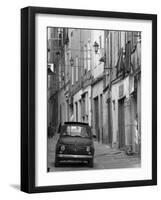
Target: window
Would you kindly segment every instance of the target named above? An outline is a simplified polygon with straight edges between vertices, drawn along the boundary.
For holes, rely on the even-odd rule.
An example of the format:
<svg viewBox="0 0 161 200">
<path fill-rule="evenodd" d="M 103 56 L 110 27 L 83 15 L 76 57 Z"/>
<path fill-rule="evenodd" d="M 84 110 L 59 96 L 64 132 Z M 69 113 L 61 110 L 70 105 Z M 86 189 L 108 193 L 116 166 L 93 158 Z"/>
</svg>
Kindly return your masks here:
<svg viewBox="0 0 161 200">
<path fill-rule="evenodd" d="M 119 33 L 120 32 L 116 31 L 114 33 L 114 53 L 115 51 L 114 60 L 114 65 L 115 67 L 118 61 L 119 55 Z"/>
<path fill-rule="evenodd" d="M 59 33 L 59 46 L 63 45 L 62 44 L 62 35 L 63 34 Z"/>
<path fill-rule="evenodd" d="M 88 92 L 84 92 L 86 93 L 82 94 L 81 104 L 82 118 L 83 123 L 84 122 L 88 122 L 88 114 L 89 110 L 88 101 L 89 103 L 88 98 Z"/>
<path fill-rule="evenodd" d="M 86 103 L 85 101 L 86 105 L 86 107 L 85 114 L 88 115 L 88 108 L 89 110 L 88 105 L 88 101 L 89 103 L 88 98 L 88 91 L 85 96 Z"/>
<path fill-rule="evenodd" d="M 74 85 L 74 68 L 75 67 L 71 66 L 72 74 L 72 85 Z"/>
<path fill-rule="evenodd" d="M 75 111 L 76 117 L 76 121 L 78 121 L 78 104 L 79 103 L 75 102 Z"/>
<path fill-rule="evenodd" d="M 49 63 L 48 66 L 48 73 L 56 73 L 56 67 L 54 63 Z"/>
<path fill-rule="evenodd" d="M 66 83 L 69 79 L 69 72 L 70 60 L 70 56 L 68 51 L 67 56 L 66 60 L 67 58 L 66 63 L 65 69 L 66 71 Z"/>
<path fill-rule="evenodd" d="M 78 64 L 78 57 L 76 57 L 76 83 L 78 80 L 78 70 L 79 72 L 78 67 L 79 67 Z"/>
<path fill-rule="evenodd" d="M 91 66 L 91 52 L 90 45 L 90 41 L 88 41 L 87 50 L 87 66 L 88 72 L 90 70 Z"/>
<path fill-rule="evenodd" d="M 61 87 L 61 83 L 62 79 L 61 74 L 61 64 L 59 62 L 59 87 Z"/>
<path fill-rule="evenodd" d="M 102 47 L 102 36 L 99 36 L 99 46 L 101 50 Z"/>
<path fill-rule="evenodd" d="M 81 105 L 81 98 L 79 101 L 79 121 L 81 121 L 82 112 Z"/>
<path fill-rule="evenodd" d="M 121 48 L 125 49 L 126 39 L 126 35 L 124 31 L 122 31 L 121 34 Z"/>
<path fill-rule="evenodd" d="M 82 97 L 82 114 L 84 118 L 84 116 L 86 111 L 85 98 L 85 93 Z"/>
<path fill-rule="evenodd" d="M 109 35 L 109 67 L 112 67 L 112 32 L 110 32 Z"/>
<path fill-rule="evenodd" d="M 84 74 L 86 74 L 87 70 L 87 46 L 85 44 L 84 49 Z"/>
<path fill-rule="evenodd" d="M 115 100 L 112 101 L 113 105 L 113 110 L 115 110 Z"/>
<path fill-rule="evenodd" d="M 76 126 L 72 125 L 70 125 L 66 127 L 62 132 L 62 136 L 66 136 L 77 137 L 90 137 L 90 133 L 88 129 L 86 127 L 80 126 L 74 125 Z"/>
</svg>

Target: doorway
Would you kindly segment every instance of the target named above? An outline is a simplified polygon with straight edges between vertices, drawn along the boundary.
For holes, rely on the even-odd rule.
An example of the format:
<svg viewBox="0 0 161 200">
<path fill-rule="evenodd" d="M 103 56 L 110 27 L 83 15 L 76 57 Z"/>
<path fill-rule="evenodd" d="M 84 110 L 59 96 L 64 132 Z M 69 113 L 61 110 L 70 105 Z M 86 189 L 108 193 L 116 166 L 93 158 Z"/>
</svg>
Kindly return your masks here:
<svg viewBox="0 0 161 200">
<path fill-rule="evenodd" d="M 111 99 L 109 99 L 107 103 L 107 108 L 108 106 L 107 110 L 108 108 L 108 143 L 111 147 L 112 145 L 112 121 L 111 106 L 112 106 L 111 103 Z"/>
<path fill-rule="evenodd" d="M 100 141 L 99 126 L 99 107 L 98 100 L 98 96 L 94 98 L 94 114 L 95 124 L 94 122 L 95 126 L 95 131 L 97 140 Z"/>
<path fill-rule="evenodd" d="M 119 147 L 120 149 L 124 149 L 125 147 L 125 119 L 124 104 L 124 98 L 122 99 L 120 99 L 118 103 L 118 133 Z"/>
</svg>

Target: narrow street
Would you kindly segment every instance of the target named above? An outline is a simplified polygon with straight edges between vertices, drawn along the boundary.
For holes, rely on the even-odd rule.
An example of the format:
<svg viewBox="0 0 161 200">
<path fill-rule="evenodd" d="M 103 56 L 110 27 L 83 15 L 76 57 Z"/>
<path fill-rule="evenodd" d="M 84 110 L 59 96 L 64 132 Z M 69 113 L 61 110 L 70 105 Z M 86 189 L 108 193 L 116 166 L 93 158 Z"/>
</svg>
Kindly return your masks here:
<svg viewBox="0 0 161 200">
<path fill-rule="evenodd" d="M 54 166 L 55 154 L 55 148 L 58 137 L 59 136 L 55 136 L 52 138 L 48 139 L 48 162 L 47 164 L 50 172 L 59 171 L 67 171 L 82 170 L 101 169 L 107 169 L 126 168 L 134 168 L 141 167 L 141 159 L 136 155 L 129 156 L 127 155 L 122 151 L 114 149 L 112 149 L 108 146 L 97 142 L 97 141 L 94 142 L 95 150 L 94 162 L 94 166 L 93 168 L 89 168 L 86 163 L 62 163 L 60 166 L 60 167 L 55 168 Z"/>
<path fill-rule="evenodd" d="M 141 155 L 141 31 L 105 30 L 81 29 L 57 27 L 48 27 L 48 44 L 47 48 L 48 56 L 48 120 L 48 137 L 50 137 L 48 144 L 48 161 L 47 166 L 49 171 L 80 170 L 87 170 L 92 169 L 85 163 L 73 163 L 65 162 L 59 167 L 55 168 L 55 148 L 57 137 L 51 138 L 65 122 L 77 122 L 86 123 L 91 127 L 92 133 L 96 138 L 95 144 L 94 169 L 103 169 L 126 168 L 140 167 L 141 161 L 137 154 Z M 107 144 L 111 144 L 113 148 L 126 149 L 130 155 L 126 155 L 125 152 L 117 149 L 112 149 Z M 101 140 L 101 143 L 96 142 Z"/>
</svg>

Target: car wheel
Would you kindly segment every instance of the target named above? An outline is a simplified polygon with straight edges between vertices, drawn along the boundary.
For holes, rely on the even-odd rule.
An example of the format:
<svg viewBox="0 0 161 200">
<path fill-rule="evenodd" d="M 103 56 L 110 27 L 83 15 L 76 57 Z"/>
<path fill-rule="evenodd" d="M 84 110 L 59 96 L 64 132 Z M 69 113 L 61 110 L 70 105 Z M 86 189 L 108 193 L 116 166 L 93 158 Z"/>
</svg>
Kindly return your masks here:
<svg viewBox="0 0 161 200">
<path fill-rule="evenodd" d="M 59 161 L 57 160 L 59 159 L 55 159 L 55 167 L 59 167 L 60 165 Z"/>
<path fill-rule="evenodd" d="M 88 166 L 92 168 L 94 164 L 93 161 L 93 159 L 92 159 L 88 161 Z"/>
</svg>

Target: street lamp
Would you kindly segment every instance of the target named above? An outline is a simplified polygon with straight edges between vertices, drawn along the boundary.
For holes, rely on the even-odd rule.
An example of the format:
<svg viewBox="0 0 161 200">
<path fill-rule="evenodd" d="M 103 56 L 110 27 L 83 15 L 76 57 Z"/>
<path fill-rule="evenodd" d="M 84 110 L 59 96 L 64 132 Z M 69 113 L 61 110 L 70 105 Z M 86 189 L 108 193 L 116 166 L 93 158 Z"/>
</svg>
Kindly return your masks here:
<svg viewBox="0 0 161 200">
<path fill-rule="evenodd" d="M 95 51 L 95 54 L 99 53 L 98 52 L 99 44 L 95 41 L 93 46 Z"/>
</svg>

